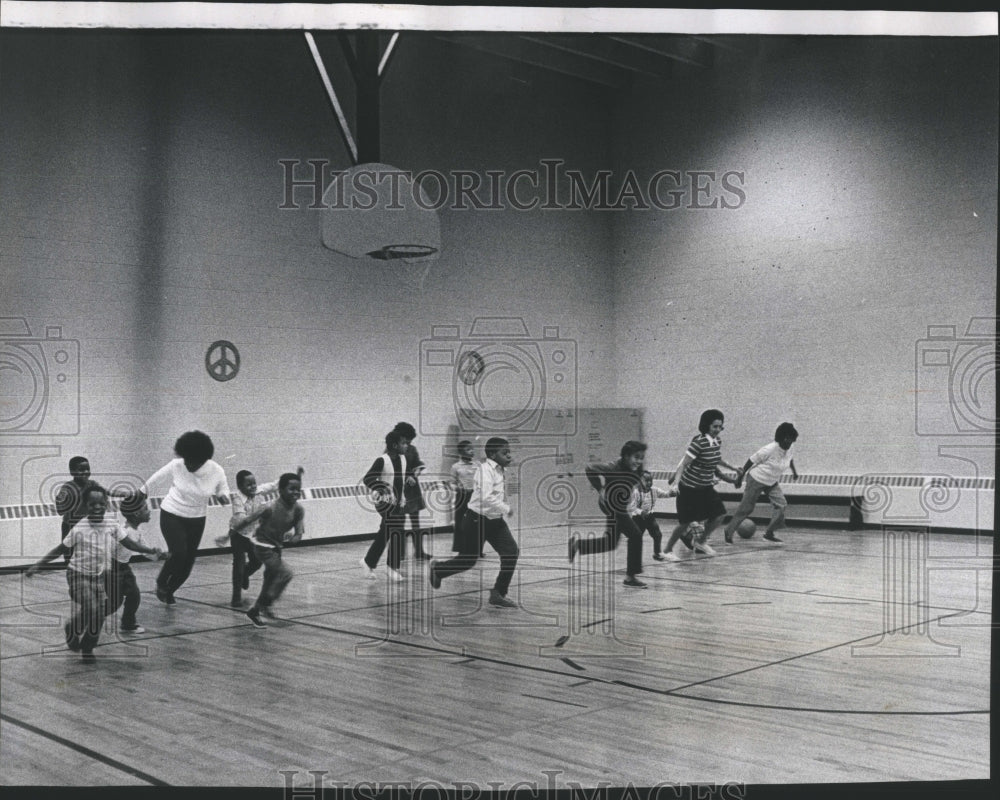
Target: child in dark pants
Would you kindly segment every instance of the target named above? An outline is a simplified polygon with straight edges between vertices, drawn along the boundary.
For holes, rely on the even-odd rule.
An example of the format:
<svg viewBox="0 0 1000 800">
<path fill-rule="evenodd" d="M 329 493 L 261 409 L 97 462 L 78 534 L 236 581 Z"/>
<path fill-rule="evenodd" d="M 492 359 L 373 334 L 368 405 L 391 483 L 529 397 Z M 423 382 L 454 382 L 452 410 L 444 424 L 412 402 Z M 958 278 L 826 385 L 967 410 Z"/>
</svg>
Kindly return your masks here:
<svg viewBox="0 0 1000 800">
<path fill-rule="evenodd" d="M 406 546 L 403 531 L 405 523 L 405 506 L 404 491 L 407 463 L 405 454 L 409 447 L 409 439 L 396 428 L 385 436 L 385 453 L 378 457 L 362 478 L 362 482 L 374 499 L 375 507 L 381 518 L 380 526 L 367 552 L 360 562 L 365 578 L 369 580 L 375 580 L 374 570 L 388 544 L 387 567 L 389 580 L 399 582 L 405 580 L 398 569 Z"/>
<path fill-rule="evenodd" d="M 477 563 L 484 539 L 488 541 L 500 556 L 500 571 L 489 596 L 489 605 L 501 608 L 516 608 L 517 604 L 506 596 L 518 560 L 519 549 L 504 518 L 514 514 L 507 500 L 505 489 L 505 469 L 512 461 L 509 443 L 505 439 L 494 437 L 488 440 L 485 446 L 486 459 L 480 463 L 474 477 L 474 490 L 460 525 L 460 551 L 458 556 L 439 562 L 435 560 L 430 561 L 429 580 L 433 589 L 439 588 L 443 579 L 470 569 Z"/>
<path fill-rule="evenodd" d="M 260 521 L 252 536 L 256 556 L 263 564 L 264 573 L 263 584 L 257 600 L 246 613 L 255 626 L 259 628 L 267 626 L 260 615 L 273 618 L 272 605 L 282 594 L 294 575 L 291 570 L 282 560 L 282 551 L 285 541 L 285 534 L 294 527 L 294 533 L 287 541 L 294 542 L 300 541 L 304 532 L 304 510 L 298 503 L 301 493 L 301 483 L 297 473 L 286 473 L 280 476 L 278 484 L 278 499 L 248 516 L 236 526 L 236 530 L 248 528 Z"/>
<path fill-rule="evenodd" d="M 453 538 L 452 550 L 456 552 L 460 550 L 459 536 L 461 519 L 465 512 L 474 487 L 474 477 L 478 465 L 473 461 L 474 452 L 472 443 L 468 440 L 462 440 L 458 444 L 459 461 L 455 462 L 451 468 L 454 495 Z"/>
<path fill-rule="evenodd" d="M 604 535 L 582 539 L 576 534 L 571 535 L 568 544 L 568 556 L 571 564 L 578 554 L 591 555 L 615 550 L 622 535 L 627 537 L 627 558 L 625 586 L 645 589 L 647 585 L 636 577 L 642 570 L 642 534 L 629 511 L 629 504 L 640 481 L 640 473 L 647 448 L 647 444 L 630 439 L 620 449 L 620 458 L 613 462 L 589 464 L 584 467 L 587 478 L 599 495 L 598 503 L 600 510 L 607 516 L 608 522 Z"/>
<path fill-rule="evenodd" d="M 258 485 L 254 474 L 248 470 L 240 470 L 236 476 L 236 480 L 238 492 L 233 494 L 232 501 L 233 512 L 228 533 L 216 538 L 216 544 L 221 547 L 231 543 L 233 560 L 232 573 L 232 594 L 230 603 L 231 607 L 243 607 L 242 591 L 249 589 L 249 577 L 263 566 L 256 554 L 251 538 L 252 530 L 247 529 L 237 530 L 237 526 L 249 515 L 262 508 L 269 502 L 262 496 L 278 489 L 278 481 L 273 481 Z M 301 465 L 297 471 L 300 482 L 304 471 Z"/>
<path fill-rule="evenodd" d="M 122 633 L 139 634 L 144 633 L 145 629 L 137 622 L 136 616 L 141 600 L 141 596 L 135 575 L 129 563 L 134 552 L 120 543 L 116 543 L 112 551 L 112 566 L 105 574 L 105 590 L 107 597 L 105 616 L 113 615 L 120 608 L 124 607 L 119 629 Z M 138 531 L 138 526 L 150 521 L 150 511 L 148 503 L 141 499 L 136 497 L 123 500 L 120 507 L 125 521 L 124 529 L 131 536 L 130 531 L 136 531 L 135 541 L 141 542 L 141 535 Z"/>
<path fill-rule="evenodd" d="M 675 496 L 676 492 L 665 491 L 653 486 L 652 474 L 648 471 L 642 471 L 641 476 L 641 483 L 636 488 L 629 511 L 638 529 L 642 532 L 649 532 L 653 542 L 653 559 L 659 561 L 668 560 L 661 552 L 662 533 L 653 512 L 657 498 L 667 498 Z"/>
<path fill-rule="evenodd" d="M 414 544 L 414 558 L 421 560 L 428 560 L 432 557 L 424 550 L 423 544 L 424 532 L 420 525 L 420 512 L 426 508 L 418 478 L 426 466 L 420 457 L 416 447 L 412 443 L 416 436 L 416 430 L 412 424 L 404 421 L 396 424 L 394 430 L 407 439 L 409 443 L 403 454 L 406 460 L 406 472 L 404 484 L 405 513 L 411 523 L 408 533 L 412 536 Z M 403 551 L 400 556 L 405 558 L 405 532 L 403 538 Z"/>
</svg>

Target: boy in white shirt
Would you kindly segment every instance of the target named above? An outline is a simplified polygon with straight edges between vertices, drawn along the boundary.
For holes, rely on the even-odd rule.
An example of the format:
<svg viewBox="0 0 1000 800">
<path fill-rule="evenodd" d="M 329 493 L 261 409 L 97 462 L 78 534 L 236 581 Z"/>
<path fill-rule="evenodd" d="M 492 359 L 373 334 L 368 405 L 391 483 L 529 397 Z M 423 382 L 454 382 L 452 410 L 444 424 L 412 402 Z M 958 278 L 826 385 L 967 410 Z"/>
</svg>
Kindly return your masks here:
<svg viewBox="0 0 1000 800">
<path fill-rule="evenodd" d="M 70 595 L 74 603 L 74 616 L 65 626 L 66 643 L 72 651 L 80 651 L 85 661 L 94 661 L 93 648 L 97 642 L 104 619 L 107 600 L 104 574 L 111 566 L 112 550 L 117 542 L 130 549 L 159 558 L 163 554 L 159 549 L 147 547 L 128 536 L 123 528 L 114 521 L 104 520 L 108 504 L 106 490 L 93 486 L 86 494 L 87 516 L 72 528 L 61 543 L 47 553 L 24 573 L 29 579 L 44 565 L 53 560 L 68 549 L 73 551 L 67 566 L 67 577 Z"/>
<path fill-rule="evenodd" d="M 787 503 L 779 483 L 786 469 L 790 469 L 794 480 L 799 479 L 789 450 L 798 437 L 798 433 L 791 422 L 782 422 L 775 431 L 775 441 L 764 446 L 748 459 L 740 471 L 735 485 L 738 489 L 742 478 L 746 476 L 746 487 L 740 504 L 724 531 L 726 543 L 733 543 L 733 534 L 741 522 L 751 514 L 762 493 L 766 493 L 773 509 L 772 516 L 764 534 L 763 539 L 776 543 L 782 542 L 773 532 L 784 524 L 784 513 Z"/>
<path fill-rule="evenodd" d="M 489 596 L 488 604 L 501 608 L 517 608 L 517 603 L 507 597 L 520 550 L 505 520 L 514 514 L 505 492 L 505 468 L 509 466 L 512 460 L 509 442 L 501 437 L 491 437 L 485 446 L 486 459 L 478 465 L 473 482 L 473 492 L 460 524 L 459 555 L 444 561 L 431 560 L 428 574 L 431 587 L 438 590 L 443 579 L 470 569 L 475 565 L 482 551 L 482 541 L 487 541 L 500 556 L 500 570 Z"/>
</svg>

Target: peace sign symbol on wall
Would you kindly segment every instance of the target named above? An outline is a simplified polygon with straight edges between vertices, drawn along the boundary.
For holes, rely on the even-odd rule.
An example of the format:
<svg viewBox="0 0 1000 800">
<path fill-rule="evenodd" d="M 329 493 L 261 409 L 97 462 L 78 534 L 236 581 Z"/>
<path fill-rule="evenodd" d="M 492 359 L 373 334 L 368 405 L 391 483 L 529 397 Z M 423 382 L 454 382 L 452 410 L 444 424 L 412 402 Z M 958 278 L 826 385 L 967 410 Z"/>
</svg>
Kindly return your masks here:
<svg viewBox="0 0 1000 800">
<path fill-rule="evenodd" d="M 239 371 L 240 365 L 240 353 L 234 344 L 226 340 L 219 340 L 212 343 L 206 352 L 205 361 L 206 369 L 211 377 L 217 381 L 224 382 L 235 378 Z"/>
</svg>

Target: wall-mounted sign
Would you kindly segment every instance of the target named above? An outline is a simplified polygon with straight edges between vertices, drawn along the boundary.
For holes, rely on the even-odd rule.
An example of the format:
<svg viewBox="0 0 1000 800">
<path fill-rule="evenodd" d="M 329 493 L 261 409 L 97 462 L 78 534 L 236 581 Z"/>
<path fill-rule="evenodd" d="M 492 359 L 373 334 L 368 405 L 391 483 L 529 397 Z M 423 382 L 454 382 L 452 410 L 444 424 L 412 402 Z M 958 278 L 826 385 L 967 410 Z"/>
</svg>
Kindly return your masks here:
<svg viewBox="0 0 1000 800">
<path fill-rule="evenodd" d="M 240 366 L 240 353 L 234 344 L 225 340 L 218 340 L 210 345 L 206 353 L 205 360 L 206 370 L 214 380 L 222 382 L 229 381 L 237 376 Z"/>
</svg>

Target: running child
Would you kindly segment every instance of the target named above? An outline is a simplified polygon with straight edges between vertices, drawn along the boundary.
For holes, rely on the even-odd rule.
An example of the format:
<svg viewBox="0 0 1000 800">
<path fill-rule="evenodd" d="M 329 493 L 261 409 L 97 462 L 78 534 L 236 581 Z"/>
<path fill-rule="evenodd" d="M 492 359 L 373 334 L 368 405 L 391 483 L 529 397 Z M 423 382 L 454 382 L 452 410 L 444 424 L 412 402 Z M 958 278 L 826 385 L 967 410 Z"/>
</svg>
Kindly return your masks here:
<svg viewBox="0 0 1000 800">
<path fill-rule="evenodd" d="M 750 515 L 762 494 L 766 494 L 772 506 L 772 516 L 762 538 L 775 543 L 782 543 L 774 532 L 784 525 L 784 514 L 787 503 L 779 483 L 786 470 L 790 469 L 794 481 L 799 479 L 789 450 L 798 437 L 798 432 L 791 422 L 783 422 L 776 428 L 774 441 L 762 447 L 748 459 L 740 472 L 740 478 L 735 485 L 739 488 L 741 479 L 745 477 L 746 485 L 740 504 L 724 531 L 726 542 L 732 543 L 733 535 L 740 523 Z"/>
<path fill-rule="evenodd" d="M 105 616 L 113 615 L 124 606 L 122 616 L 118 630 L 124 633 L 141 634 L 146 630 L 137 622 L 136 614 L 141 602 L 141 596 L 136 577 L 131 567 L 130 562 L 135 552 L 120 542 L 115 542 L 112 548 L 112 558 L 111 567 L 105 573 L 105 590 L 107 601 Z M 151 514 L 148 503 L 137 494 L 122 501 L 119 507 L 125 521 L 123 528 L 128 535 L 137 542 L 144 544 L 139 526 L 150 521 Z"/>
<path fill-rule="evenodd" d="M 676 495 L 676 491 L 667 491 L 653 486 L 652 474 L 644 469 L 641 474 L 641 482 L 636 488 L 628 512 L 641 532 L 649 532 L 654 545 L 653 558 L 658 561 L 671 560 L 679 560 L 677 556 L 671 553 L 669 557 L 661 554 L 662 533 L 653 512 L 657 498 L 668 498 Z"/>
<path fill-rule="evenodd" d="M 254 474 L 248 470 L 240 470 L 236 476 L 237 492 L 232 495 L 232 513 L 229 532 L 216 538 L 215 543 L 221 547 L 231 543 L 233 560 L 232 575 L 232 594 L 230 603 L 231 607 L 243 607 L 242 591 L 249 589 L 249 577 L 262 567 L 262 562 L 257 558 L 251 538 L 253 531 L 248 529 L 238 530 L 236 526 L 248 516 L 268 504 L 263 495 L 278 490 L 278 481 L 273 481 L 258 485 Z M 297 470 L 300 483 L 305 470 L 300 466 Z"/>
<path fill-rule="evenodd" d="M 273 618 L 272 606 L 280 597 L 293 577 L 293 572 L 282 560 L 282 552 L 288 531 L 294 529 L 294 533 L 286 541 L 294 543 L 300 541 L 304 533 L 304 510 L 298 502 L 301 495 L 301 483 L 298 473 L 283 473 L 278 480 L 278 499 L 248 515 L 235 526 L 237 531 L 252 529 L 251 537 L 257 558 L 263 563 L 264 575 L 261 591 L 256 602 L 245 613 L 258 629 L 267 625 L 260 616 Z"/>
<path fill-rule="evenodd" d="M 389 580 L 402 582 L 403 576 L 398 572 L 405 545 L 403 530 L 406 516 L 405 508 L 404 485 L 407 468 L 406 452 L 409 447 L 409 439 L 396 428 L 385 436 L 385 453 L 378 457 L 362 478 L 362 482 L 375 499 L 375 507 L 381 518 L 380 526 L 366 554 L 360 561 L 365 578 L 375 580 L 374 570 L 388 543 L 387 565 Z"/>
<path fill-rule="evenodd" d="M 581 539 L 577 534 L 571 535 L 568 544 L 569 562 L 573 562 L 578 553 L 586 555 L 605 552 L 616 548 L 623 533 L 627 539 L 627 560 L 625 586 L 633 588 L 646 588 L 647 584 L 638 579 L 637 575 L 642 572 L 642 532 L 631 515 L 629 506 L 640 483 L 641 469 L 647 448 L 646 443 L 630 440 L 621 447 L 619 459 L 606 463 L 590 464 L 585 467 L 586 477 L 599 495 L 598 506 L 608 517 L 607 528 L 602 536 Z"/>
<path fill-rule="evenodd" d="M 459 526 L 466 509 L 474 487 L 474 478 L 478 465 L 473 461 L 474 453 L 472 442 L 468 440 L 462 440 L 457 445 L 459 460 L 453 464 L 450 471 L 453 482 L 454 499 L 453 536 L 452 550 L 455 552 L 459 551 Z"/>
<path fill-rule="evenodd" d="M 444 561 L 431 560 L 428 574 L 431 587 L 438 590 L 443 579 L 470 569 L 475 565 L 482 551 L 483 542 L 487 540 L 500 557 L 500 570 L 489 596 L 488 604 L 501 608 L 517 608 L 517 603 L 509 599 L 507 595 L 519 555 L 519 549 L 505 518 L 511 518 L 514 512 L 507 500 L 505 485 L 505 469 L 510 465 L 512 458 L 509 442 L 501 437 L 490 437 L 485 446 L 486 458 L 477 467 L 473 482 L 473 492 L 460 525 L 459 555 Z"/>
<path fill-rule="evenodd" d="M 26 570 L 25 576 L 31 578 L 43 566 L 68 550 L 72 553 L 66 569 L 70 596 L 74 604 L 73 616 L 64 627 L 66 642 L 71 650 L 81 652 L 84 661 L 94 661 L 93 648 L 97 644 L 104 619 L 107 602 L 105 572 L 111 567 L 112 547 L 119 542 L 130 550 L 160 558 L 163 552 L 157 548 L 148 547 L 132 539 L 120 525 L 113 521 L 104 519 L 108 505 L 107 491 L 99 487 L 91 487 L 85 497 L 87 515 L 71 529 L 63 541 Z"/>
</svg>

